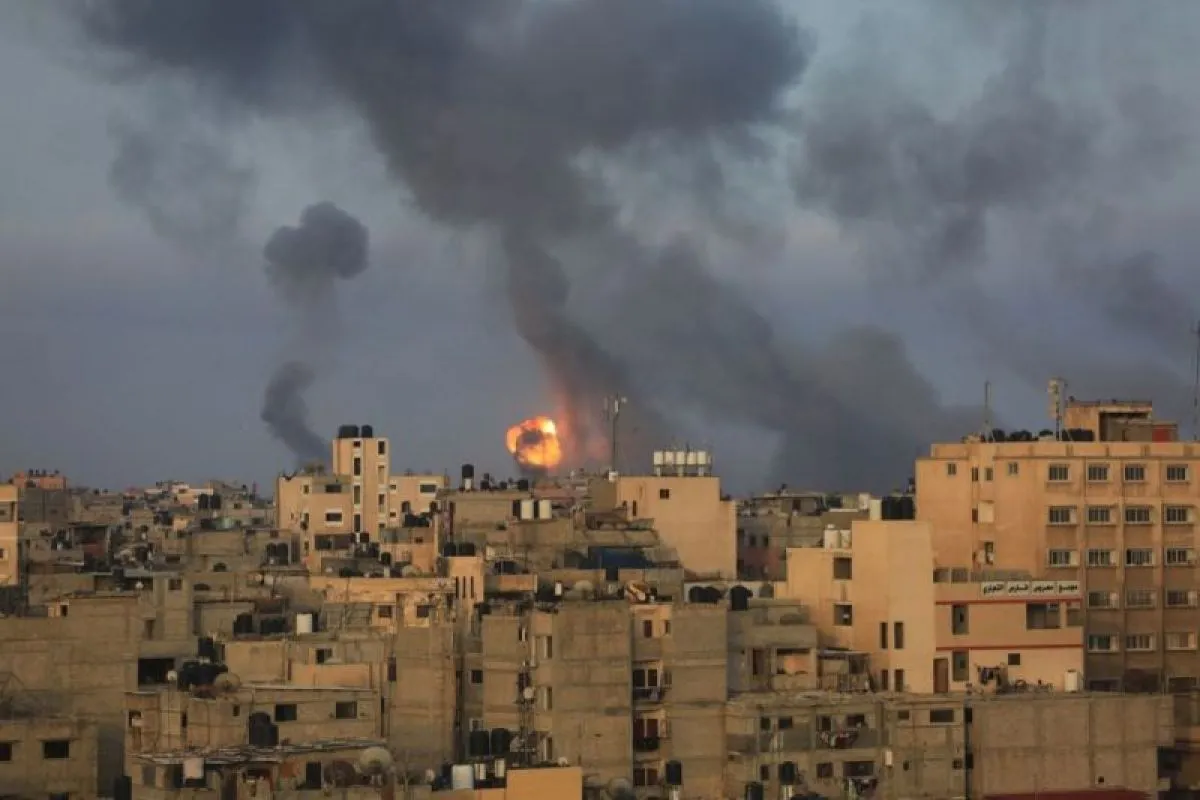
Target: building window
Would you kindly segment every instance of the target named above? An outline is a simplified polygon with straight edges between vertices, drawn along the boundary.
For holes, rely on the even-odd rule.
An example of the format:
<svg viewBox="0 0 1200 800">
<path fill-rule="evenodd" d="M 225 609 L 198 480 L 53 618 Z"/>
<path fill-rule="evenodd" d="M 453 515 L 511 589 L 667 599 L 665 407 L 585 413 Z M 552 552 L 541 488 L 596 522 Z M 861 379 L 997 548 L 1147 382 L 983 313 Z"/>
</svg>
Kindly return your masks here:
<svg viewBox="0 0 1200 800">
<path fill-rule="evenodd" d="M 1110 524 L 1112 521 L 1112 508 L 1105 506 L 1089 506 L 1087 509 L 1087 520 L 1089 524 Z"/>
<path fill-rule="evenodd" d="M 903 622 L 895 622 L 893 626 L 893 643 L 894 649 L 899 650 L 904 649 L 905 631 Z"/>
<path fill-rule="evenodd" d="M 833 609 L 834 625 L 841 627 L 849 627 L 853 625 L 853 607 L 849 604 L 834 604 Z"/>
<path fill-rule="evenodd" d="M 377 608 L 377 617 L 383 619 L 393 619 L 393 607 L 389 605 L 379 605 Z"/>
<path fill-rule="evenodd" d="M 633 771 L 633 783 L 635 787 L 647 787 L 658 786 L 659 782 L 658 772 L 656 768 L 652 767 L 636 767 Z"/>
<path fill-rule="evenodd" d="M 473 685 L 482 685 L 484 677 L 483 674 L 483 670 L 479 669 L 474 669 L 470 671 L 470 683 Z"/>
<path fill-rule="evenodd" d="M 345 702 L 335 702 L 335 718 L 343 720 L 358 718 L 358 704 L 354 701 L 349 701 Z"/>
<path fill-rule="evenodd" d="M 1156 648 L 1153 634 L 1138 634 L 1129 634 L 1125 636 L 1125 649 L 1128 651 L 1143 652 L 1152 651 Z"/>
<path fill-rule="evenodd" d="M 553 688 L 549 686 L 538 687 L 539 695 L 539 704 L 542 711 L 551 711 L 553 708 Z"/>
<path fill-rule="evenodd" d="M 1065 568 L 1078 566 L 1078 560 L 1076 551 L 1070 550 L 1055 549 L 1047 551 L 1047 563 L 1049 567 Z"/>
<path fill-rule="evenodd" d="M 1009 653 L 1007 656 L 1007 666 L 1021 666 L 1021 653 Z"/>
<path fill-rule="evenodd" d="M 1106 464 L 1089 464 L 1087 467 L 1087 480 L 1090 482 L 1106 482 L 1109 478 L 1109 466 Z"/>
<path fill-rule="evenodd" d="M 11 762 L 13 759 L 13 742 L 0 742 L 0 762 Z"/>
<path fill-rule="evenodd" d="M 642 620 L 642 630 L 644 638 L 653 638 L 653 620 Z"/>
<path fill-rule="evenodd" d="M 1116 652 L 1119 650 L 1117 636 L 1113 634 L 1092 634 L 1087 636 L 1086 642 L 1088 652 L 1097 653 Z"/>
<path fill-rule="evenodd" d="M 952 477 L 956 476 L 957 472 L 957 464 L 952 462 L 946 464 L 946 474 L 948 477 Z"/>
<path fill-rule="evenodd" d="M 1049 508 L 1048 513 L 1048 523 L 1054 525 L 1062 525 L 1073 524 L 1075 520 L 1075 508 L 1070 506 L 1054 506 Z"/>
<path fill-rule="evenodd" d="M 1151 548 L 1130 548 L 1125 550 L 1125 565 L 1128 567 L 1146 567 L 1154 565 L 1154 550 Z"/>
<path fill-rule="evenodd" d="M 974 466 L 971 469 L 971 478 L 972 482 L 979 482 L 979 468 Z"/>
<path fill-rule="evenodd" d="M 1067 627 L 1082 627 L 1084 618 L 1084 614 L 1081 602 L 1077 601 L 1070 601 L 1066 603 L 1066 623 Z"/>
<path fill-rule="evenodd" d="M 853 576 L 852 559 L 848 557 L 835 557 L 833 560 L 833 577 L 837 580 L 851 580 Z"/>
<path fill-rule="evenodd" d="M 542 660 L 549 660 L 553 658 L 553 640 L 552 635 L 536 636 L 539 655 Z"/>
<path fill-rule="evenodd" d="M 1019 473 L 1019 463 L 1014 461 L 1015 462 L 1008 462 L 1006 466 L 1007 476 L 1017 476 Z"/>
<path fill-rule="evenodd" d="M 1141 464 L 1128 464 L 1124 466 L 1123 475 L 1125 482 L 1138 483 L 1145 481 L 1145 466 Z"/>
<path fill-rule="evenodd" d="M 1087 552 L 1087 567 L 1112 567 L 1116 566 L 1114 551 L 1103 549 L 1089 549 Z"/>
<path fill-rule="evenodd" d="M 274 708 L 274 720 L 277 722 L 287 722 L 296 721 L 297 717 L 297 705 L 293 703 L 288 703 L 284 704 L 276 704 Z"/>
<path fill-rule="evenodd" d="M 1151 524 L 1151 508 L 1147 506 L 1127 506 L 1124 510 L 1124 518 L 1126 524 Z"/>
<path fill-rule="evenodd" d="M 1069 465 L 1065 464 L 1051 464 L 1048 468 L 1048 480 L 1052 482 L 1065 482 L 1069 480 Z"/>
<path fill-rule="evenodd" d="M 1197 606 L 1198 594 L 1196 591 L 1183 589 L 1165 589 L 1165 605 L 1170 608 L 1192 608 Z"/>
<path fill-rule="evenodd" d="M 1196 633 L 1192 631 L 1183 631 L 1179 632 L 1167 632 L 1164 637 L 1164 645 L 1166 650 L 1171 651 L 1190 651 L 1196 649 Z"/>
<path fill-rule="evenodd" d="M 1089 608 L 1098 609 L 1114 609 L 1118 607 L 1118 596 L 1116 593 L 1107 591 L 1092 591 L 1087 594 L 1087 602 Z"/>
<path fill-rule="evenodd" d="M 1169 547 L 1165 549 L 1165 564 L 1171 566 L 1188 566 L 1194 564 L 1194 556 L 1192 548 L 1180 547 Z"/>
<path fill-rule="evenodd" d="M 969 633 L 969 610 L 967 605 L 961 604 L 956 604 L 951 607 L 951 627 L 953 635 L 965 635 Z"/>
<path fill-rule="evenodd" d="M 931 724 L 953 724 L 955 720 L 956 716 L 954 709 L 931 709 L 929 712 L 929 720 Z"/>
<path fill-rule="evenodd" d="M 659 488 L 659 500 L 666 500 L 670 498 L 670 488 Z"/>
<path fill-rule="evenodd" d="M 816 775 L 818 779 L 829 780 L 834 778 L 834 766 L 832 762 L 818 762 L 816 766 Z"/>
<path fill-rule="evenodd" d="M 1125 595 L 1125 603 L 1127 608 L 1152 608 L 1155 606 L 1156 592 L 1150 589 L 1127 589 Z"/>
<path fill-rule="evenodd" d="M 984 467 L 984 478 L 985 482 L 989 482 L 993 480 L 994 473 L 993 471 L 993 467 Z"/>
<path fill-rule="evenodd" d="M 172 578 L 168 580 L 168 587 L 169 591 L 181 591 L 183 583 L 182 579 L 176 578 Z"/>
<path fill-rule="evenodd" d="M 62 760 L 70 758 L 70 740 L 62 739 L 57 740 L 48 740 L 43 742 L 43 758 L 46 760 Z"/>
<path fill-rule="evenodd" d="M 905 671 L 902 669 L 894 669 L 894 678 L 893 685 L 895 691 L 900 692 L 905 691 L 906 684 L 905 679 Z"/>
<path fill-rule="evenodd" d="M 1188 465 L 1175 464 L 1166 466 L 1166 480 L 1169 482 L 1186 482 L 1188 479 Z"/>
<path fill-rule="evenodd" d="M 888 622 L 879 622 L 879 631 L 880 649 L 884 650 L 888 649 L 888 643 L 889 639 L 888 634 Z"/>
<path fill-rule="evenodd" d="M 380 439 L 377 443 L 377 455 L 383 456 L 387 454 L 387 444 L 386 440 Z"/>
<path fill-rule="evenodd" d="M 1164 522 L 1172 524 L 1185 524 L 1191 522 L 1191 508 L 1187 506 L 1165 506 L 1163 512 Z"/>
<path fill-rule="evenodd" d="M 438 484 L 427 482 L 418 483 L 418 493 L 424 495 L 436 495 L 438 490 Z"/>
<path fill-rule="evenodd" d="M 357 477 L 362 475 L 362 458 L 357 456 L 353 458 L 352 470 L 352 474 Z"/>
<path fill-rule="evenodd" d="M 362 499 L 362 489 L 361 485 L 353 485 L 353 504 L 357 506 L 361 505 Z"/>
<path fill-rule="evenodd" d="M 952 680 L 955 682 L 965 682 L 969 680 L 969 651 L 961 650 L 952 651 Z"/>
<path fill-rule="evenodd" d="M 1061 627 L 1060 605 L 1056 603 L 1026 603 L 1026 630 L 1046 630 L 1057 629 Z"/>
<path fill-rule="evenodd" d="M 339 510 L 334 511 L 326 511 L 324 517 L 326 525 L 339 525 L 343 523 L 343 513 Z"/>
</svg>

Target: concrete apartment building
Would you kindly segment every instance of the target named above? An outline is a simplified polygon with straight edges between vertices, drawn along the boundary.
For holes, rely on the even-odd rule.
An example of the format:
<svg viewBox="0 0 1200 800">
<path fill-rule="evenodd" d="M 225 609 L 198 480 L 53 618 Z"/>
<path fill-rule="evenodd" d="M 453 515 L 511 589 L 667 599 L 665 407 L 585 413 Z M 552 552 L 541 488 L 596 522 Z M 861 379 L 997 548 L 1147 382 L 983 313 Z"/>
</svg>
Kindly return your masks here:
<svg viewBox="0 0 1200 800">
<path fill-rule="evenodd" d="M 972 689 L 995 691 L 1042 684 L 1059 690 L 1078 689 L 1083 669 L 1083 620 L 1080 611 L 1081 590 L 1078 581 L 1037 580 L 1027 573 L 984 572 L 935 566 L 932 529 L 927 522 L 897 520 L 855 520 L 848 531 L 831 530 L 822 546 L 788 549 L 788 581 L 776 586 L 776 593 L 808 605 L 823 644 L 866 654 L 872 667 L 875 690 L 942 693 Z"/>
<path fill-rule="evenodd" d="M 997 798 L 1003 796 L 1046 796 L 1058 790 L 1079 798 L 1086 788 L 1124 787 L 1149 798 L 1166 786 L 1159 770 L 1159 752 L 1173 744 L 1172 702 L 1166 696 L 1101 694 L 965 695 L 833 694 L 816 692 L 800 694 L 753 694 L 731 699 L 727 722 L 727 745 L 730 753 L 725 797 L 751 796 L 744 786 L 757 784 L 765 797 L 790 797 L 792 793 L 815 792 L 824 797 L 925 798 Z"/>
<path fill-rule="evenodd" d="M 9 484 L 0 484 L 0 587 L 7 586 L 11 587 L 19 584 L 21 564 L 18 513 L 18 492 L 16 486 Z"/>
<path fill-rule="evenodd" d="M 1020 570 L 1040 580 L 1080 584 L 1087 656 L 1084 671 L 1089 686 L 1096 689 L 1195 688 L 1200 678 L 1196 636 L 1200 625 L 1200 585 L 1196 580 L 1196 507 L 1200 497 L 1200 445 L 1178 441 L 1174 424 L 1155 421 L 1149 402 L 1085 402 L 1069 400 L 1061 424 L 1077 440 L 1061 441 L 1048 436 L 1032 441 L 969 440 L 955 444 L 937 444 L 916 466 L 918 516 L 932 528 L 937 565 Z"/>
</svg>

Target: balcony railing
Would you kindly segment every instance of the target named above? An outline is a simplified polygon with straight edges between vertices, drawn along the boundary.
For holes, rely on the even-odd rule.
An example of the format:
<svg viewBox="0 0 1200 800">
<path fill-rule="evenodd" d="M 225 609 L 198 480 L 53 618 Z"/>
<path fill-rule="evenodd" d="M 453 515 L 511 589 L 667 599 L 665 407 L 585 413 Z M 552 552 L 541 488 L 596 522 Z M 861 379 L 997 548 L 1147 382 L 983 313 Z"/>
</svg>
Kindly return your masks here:
<svg viewBox="0 0 1200 800">
<path fill-rule="evenodd" d="M 667 691 L 667 687 L 661 686 L 651 686 L 649 687 L 633 687 L 632 692 L 632 700 L 636 703 L 661 703 Z"/>
<path fill-rule="evenodd" d="M 634 751 L 638 753 L 648 753 L 657 752 L 660 747 L 660 738 L 657 736 L 644 736 L 635 738 L 633 744 Z"/>
<path fill-rule="evenodd" d="M 880 739 L 879 730 L 867 728 L 851 728 L 847 729 L 817 732 L 817 747 L 824 749 L 834 749 L 838 750 L 847 749 L 873 748 L 879 745 Z"/>
</svg>

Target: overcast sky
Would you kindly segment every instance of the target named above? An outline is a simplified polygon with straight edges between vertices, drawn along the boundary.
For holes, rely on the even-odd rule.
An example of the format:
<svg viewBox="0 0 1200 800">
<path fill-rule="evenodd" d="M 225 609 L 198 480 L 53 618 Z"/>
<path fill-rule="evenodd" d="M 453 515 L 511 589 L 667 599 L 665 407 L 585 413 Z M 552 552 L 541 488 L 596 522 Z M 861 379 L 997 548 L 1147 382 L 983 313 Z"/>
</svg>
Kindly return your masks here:
<svg viewBox="0 0 1200 800">
<path fill-rule="evenodd" d="M 0 11 L 0 224 L 0 473 L 30 467 L 63 469 L 75 482 L 116 487 L 167 478 L 270 481 L 293 460 L 258 418 L 266 377 L 291 346 L 289 322 L 263 276 L 262 243 L 311 203 L 330 199 L 363 221 L 371 232 L 371 269 L 337 287 L 341 324 L 331 326 L 321 374 L 308 399 L 314 427 L 328 436 L 342 423 L 370 423 L 392 439 L 395 466 L 454 470 L 463 461 L 506 472 L 503 429 L 520 418 L 552 409 L 540 364 L 518 334 L 484 241 L 447 228 L 417 210 L 402 182 L 391 178 L 362 121 L 348 112 L 262 118 L 226 137 L 213 122 L 224 156 L 254 173 L 252 190 L 227 241 L 185 245 L 121 195 L 110 176 L 121 128 L 172 115 L 171 87 L 126 87 L 100 74 L 57 14 L 71 0 L 9 0 Z M 1012 58 L 1000 35 L 1021 21 L 988 3 L 792 0 L 785 7 L 814 43 L 811 65 L 788 102 L 802 122 L 766 131 L 773 156 L 729 169 L 721 186 L 729 199 L 717 221 L 702 209 L 705 193 L 617 163 L 606 164 L 630 230 L 649 243 L 683 233 L 702 243 L 708 270 L 773 322 L 777 339 L 813 349 L 853 325 L 870 325 L 901 337 L 909 359 L 948 407 L 978 403 L 990 378 L 997 415 L 1016 427 L 1044 426 L 1044 381 L 1055 370 L 1101 394 L 1170 392 L 1169 409 L 1190 416 L 1192 369 L 1188 329 L 1200 285 L 1194 140 L 1200 68 L 1200 13 L 1194 0 L 1146 0 L 1136 3 L 1047 1 L 1047 7 L 1091 7 L 1088 25 L 1077 16 L 1047 23 L 1044 86 L 1125 126 L 1106 126 L 1105 153 L 1030 200 L 1017 190 L 983 199 L 988 237 L 980 263 L 962 269 L 879 269 L 912 256 L 905 244 L 920 225 L 938 225 L 919 193 L 882 202 L 892 187 L 861 178 L 854 189 L 830 190 L 831 174 L 797 167 L 796 159 L 816 158 L 817 116 L 839 121 L 834 143 L 856 138 L 854 126 L 890 129 L 885 107 L 900 95 L 943 119 L 960 119 Z M 717 462 L 740 490 L 790 478 L 771 468 L 775 434 L 685 403 L 664 409 L 695 442 L 715 445 Z M 602 344 L 632 352 L 640 344 L 623 339 L 621 307 L 581 305 L 579 315 Z M 989 130 L 1013 121 L 1034 140 L 997 148 L 1007 168 L 1056 133 L 1004 106 L 989 118 Z M 980 131 L 965 123 L 922 157 L 934 162 Z M 942 202 L 938 183 L 917 179 L 913 186 Z M 188 203 L 179 185 L 155 201 Z M 652 359 L 643 364 L 642 383 L 654 384 Z M 1145 290 L 1150 263 L 1160 287 Z M 902 402 L 883 392 L 866 403 Z M 183 180 L 203 192 L 203 174 Z M 795 169 L 809 179 L 794 193 Z M 1073 158 L 1068 146 L 1053 163 Z"/>
</svg>

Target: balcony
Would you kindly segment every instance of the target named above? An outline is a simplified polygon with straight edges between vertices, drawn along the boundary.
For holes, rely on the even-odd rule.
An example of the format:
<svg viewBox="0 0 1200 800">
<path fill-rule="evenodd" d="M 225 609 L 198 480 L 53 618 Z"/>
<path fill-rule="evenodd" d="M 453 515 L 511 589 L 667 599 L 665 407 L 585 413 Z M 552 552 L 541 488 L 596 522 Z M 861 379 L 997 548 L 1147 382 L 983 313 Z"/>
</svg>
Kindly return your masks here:
<svg viewBox="0 0 1200 800">
<path fill-rule="evenodd" d="M 781 729 L 776 731 L 761 731 L 758 736 L 757 752 L 801 752 L 811 750 L 813 739 L 811 729 L 807 727 Z"/>
<path fill-rule="evenodd" d="M 661 703 L 667 691 L 668 687 L 662 686 L 649 686 L 645 687 L 633 687 L 632 692 L 632 701 L 636 704 L 654 704 Z"/>
<path fill-rule="evenodd" d="M 641 737 L 635 737 L 633 743 L 633 748 L 635 753 L 656 753 L 660 748 L 661 741 L 659 736 L 643 736 Z"/>
<path fill-rule="evenodd" d="M 843 729 L 845 730 L 823 731 L 817 732 L 817 747 L 821 749 L 840 750 L 874 748 L 879 746 L 881 739 L 880 732 L 874 729 L 864 728 Z"/>
</svg>

